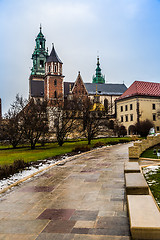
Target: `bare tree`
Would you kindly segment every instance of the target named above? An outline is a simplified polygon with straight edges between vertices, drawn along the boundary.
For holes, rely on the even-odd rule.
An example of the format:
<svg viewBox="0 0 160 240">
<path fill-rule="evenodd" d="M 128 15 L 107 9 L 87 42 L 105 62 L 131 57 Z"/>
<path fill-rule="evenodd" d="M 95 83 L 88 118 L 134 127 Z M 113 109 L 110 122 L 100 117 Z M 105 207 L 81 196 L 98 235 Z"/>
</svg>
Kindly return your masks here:
<svg viewBox="0 0 160 240">
<path fill-rule="evenodd" d="M 4 140 L 8 140 L 9 142 L 13 147 L 14 148 L 16 148 L 19 143 L 22 142 L 23 136 L 23 126 L 20 113 L 25 105 L 26 102 L 25 101 L 21 95 L 20 97 L 18 93 L 15 100 L 8 111 L 5 115 L 3 120 L 0 125 L 0 138 Z"/>
<path fill-rule="evenodd" d="M 94 139 L 94 137 L 98 135 L 98 134 L 101 130 L 103 127 L 104 122 L 103 118 L 105 115 L 105 111 L 100 110 L 97 103 L 96 109 L 95 107 L 93 111 L 93 104 L 89 98 L 86 98 L 82 100 L 82 107 L 81 112 L 82 110 L 83 127 L 83 131 L 84 135 L 87 139 L 88 140 L 88 144 L 90 144 L 92 139 Z"/>
<path fill-rule="evenodd" d="M 59 100 L 58 99 L 51 103 L 50 105 L 49 113 L 52 125 L 51 127 L 52 129 L 56 134 L 57 141 L 60 147 L 61 146 L 64 144 L 64 143 L 69 134 L 70 134 L 76 129 L 78 124 L 77 117 L 78 111 L 76 98 L 75 98 L 71 100 L 66 100 L 63 102 Z"/>
<path fill-rule="evenodd" d="M 37 100 L 33 99 L 31 99 L 25 107 L 21 113 L 21 115 L 23 123 L 23 129 L 25 136 L 30 142 L 31 145 L 31 149 L 35 149 L 35 146 L 42 134 L 44 138 L 44 136 L 48 131 L 48 124 L 47 105 L 47 101 L 38 99 Z"/>
<path fill-rule="evenodd" d="M 18 93 L 16 96 L 16 100 L 11 105 L 11 107 L 5 115 L 5 119 L 1 122 L 0 128 L 0 132 L 1 138 L 2 139 L 8 140 L 11 145 L 12 145 L 14 149 L 20 142 L 24 142 L 24 138 L 30 141 L 31 145 L 31 149 L 34 149 L 36 144 L 43 133 L 43 137 L 48 130 L 47 106 L 47 101 L 35 100 L 31 99 L 30 101 L 25 100 L 21 95 L 20 97 Z"/>
</svg>

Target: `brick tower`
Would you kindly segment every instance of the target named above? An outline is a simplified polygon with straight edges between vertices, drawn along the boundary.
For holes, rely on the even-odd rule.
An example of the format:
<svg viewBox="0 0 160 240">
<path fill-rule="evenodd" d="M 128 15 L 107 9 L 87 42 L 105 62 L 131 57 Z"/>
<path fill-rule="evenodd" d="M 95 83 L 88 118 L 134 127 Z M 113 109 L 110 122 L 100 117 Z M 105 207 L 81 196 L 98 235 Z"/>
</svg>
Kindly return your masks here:
<svg viewBox="0 0 160 240">
<path fill-rule="evenodd" d="M 44 87 L 44 97 L 48 100 L 56 100 L 63 101 L 64 97 L 63 90 L 63 80 L 64 76 L 62 74 L 62 62 L 59 58 L 54 48 L 54 46 L 53 44 L 52 50 L 50 54 L 51 55 L 47 57 L 45 66 L 45 70 Z"/>
</svg>

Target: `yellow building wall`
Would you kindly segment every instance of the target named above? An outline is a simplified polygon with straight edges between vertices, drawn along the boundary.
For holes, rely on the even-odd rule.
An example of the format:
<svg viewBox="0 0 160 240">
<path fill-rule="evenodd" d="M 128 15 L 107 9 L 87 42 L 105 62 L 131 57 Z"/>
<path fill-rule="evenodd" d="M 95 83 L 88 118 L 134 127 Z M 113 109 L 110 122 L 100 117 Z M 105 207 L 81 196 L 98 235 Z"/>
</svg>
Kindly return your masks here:
<svg viewBox="0 0 160 240">
<path fill-rule="evenodd" d="M 139 120 L 142 121 L 148 119 L 154 123 L 156 132 L 160 132 L 160 117 L 157 116 L 157 112 L 160 111 L 160 98 L 144 97 L 133 97 L 131 98 L 127 98 L 122 100 L 118 100 L 117 103 L 117 118 L 126 128 L 127 130 L 127 132 L 130 125 L 134 125 L 137 121 L 137 102 L 139 105 L 139 113 L 140 115 Z M 131 110 L 130 105 L 132 105 L 132 109 Z M 131 116 L 131 115 L 133 115 L 133 121 Z M 153 116 L 153 115 L 155 115 L 155 120 Z M 121 111 L 122 109 L 123 107 L 123 111 Z M 128 116 L 128 118 L 125 117 Z M 154 108 L 155 106 L 155 110 Z"/>
<path fill-rule="evenodd" d="M 108 105 L 109 109 L 108 113 L 111 114 L 115 114 L 115 101 L 118 97 L 115 95 L 99 95 L 100 99 L 100 103 L 104 105 L 104 100 L 107 99 L 108 101 Z M 90 99 L 94 100 L 94 96 L 96 95 L 89 95 Z"/>
</svg>

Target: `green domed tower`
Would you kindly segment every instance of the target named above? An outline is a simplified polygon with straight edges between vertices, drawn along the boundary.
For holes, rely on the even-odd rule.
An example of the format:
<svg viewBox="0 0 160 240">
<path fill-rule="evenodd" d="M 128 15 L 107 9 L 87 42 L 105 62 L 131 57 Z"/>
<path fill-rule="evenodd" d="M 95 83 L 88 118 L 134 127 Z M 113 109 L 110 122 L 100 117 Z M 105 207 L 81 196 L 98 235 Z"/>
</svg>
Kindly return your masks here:
<svg viewBox="0 0 160 240">
<path fill-rule="evenodd" d="M 44 83 L 45 69 L 45 65 L 48 54 L 48 50 L 45 49 L 45 44 L 46 40 L 42 32 L 42 29 L 40 24 L 40 31 L 35 40 L 36 44 L 34 51 L 32 55 L 33 65 L 29 79 L 29 97 L 44 97 Z"/>
<path fill-rule="evenodd" d="M 44 34 L 43 36 L 41 25 L 40 27 L 40 31 L 35 41 L 36 41 L 36 44 L 33 54 L 32 53 L 33 66 L 31 70 L 31 75 L 45 75 L 45 65 L 46 59 L 48 55 L 48 51 L 46 51 L 45 47 L 45 43 L 46 39 L 44 38 Z"/>
<path fill-rule="evenodd" d="M 99 57 L 97 57 L 97 62 L 96 75 L 93 75 L 93 78 L 92 83 L 103 84 L 105 83 L 105 75 L 104 77 L 101 73 L 101 70 L 99 61 Z"/>
</svg>

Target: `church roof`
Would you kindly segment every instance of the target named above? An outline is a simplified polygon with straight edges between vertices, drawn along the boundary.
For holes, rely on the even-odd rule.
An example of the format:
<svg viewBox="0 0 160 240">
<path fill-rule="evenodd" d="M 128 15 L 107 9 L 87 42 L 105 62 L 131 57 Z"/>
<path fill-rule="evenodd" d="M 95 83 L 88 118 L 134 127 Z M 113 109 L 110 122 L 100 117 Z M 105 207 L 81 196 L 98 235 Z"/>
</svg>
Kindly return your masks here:
<svg viewBox="0 0 160 240">
<path fill-rule="evenodd" d="M 121 99 L 127 98 L 133 96 L 141 95 L 142 96 L 151 96 L 160 97 L 160 83 L 149 82 L 141 81 L 136 81 L 122 94 L 123 95 L 119 97 L 118 100 Z"/>
<path fill-rule="evenodd" d="M 97 87 L 97 91 L 98 95 L 122 95 L 127 89 L 128 88 L 124 85 L 126 84 L 114 84 L 108 83 L 104 84 L 88 83 L 84 83 L 87 90 L 89 94 L 96 94 L 96 89 Z"/>
<path fill-rule="evenodd" d="M 128 88 L 124 85 L 126 84 L 112 84 L 108 83 L 104 84 L 88 83 L 84 83 L 85 86 L 87 90 L 89 95 L 95 95 L 96 93 L 96 88 L 97 86 L 97 91 L 98 95 L 115 95 L 119 96 L 123 94 L 127 89 Z M 71 90 L 72 90 L 75 83 L 76 82 L 64 82 L 64 96 L 67 96 L 69 93 L 70 87 L 71 85 Z"/>
<path fill-rule="evenodd" d="M 62 62 L 58 56 L 54 48 L 54 46 L 53 44 L 52 50 L 50 54 L 50 56 L 48 56 L 46 62 L 57 62 L 62 63 Z"/>
</svg>

